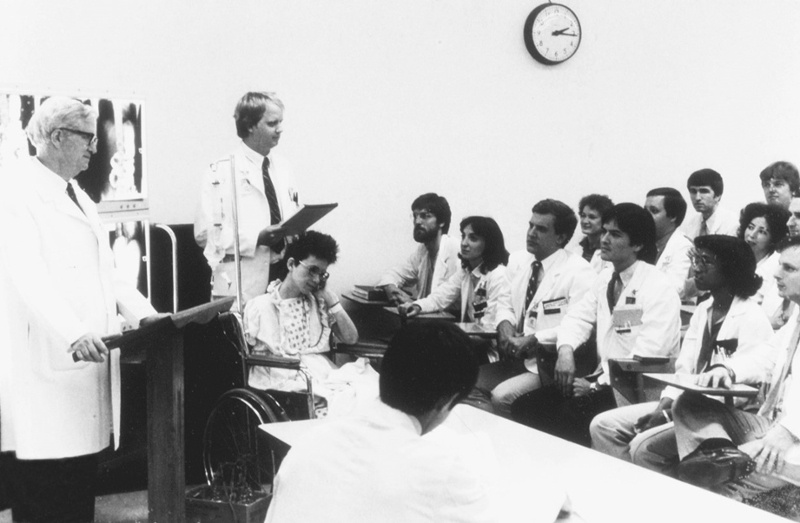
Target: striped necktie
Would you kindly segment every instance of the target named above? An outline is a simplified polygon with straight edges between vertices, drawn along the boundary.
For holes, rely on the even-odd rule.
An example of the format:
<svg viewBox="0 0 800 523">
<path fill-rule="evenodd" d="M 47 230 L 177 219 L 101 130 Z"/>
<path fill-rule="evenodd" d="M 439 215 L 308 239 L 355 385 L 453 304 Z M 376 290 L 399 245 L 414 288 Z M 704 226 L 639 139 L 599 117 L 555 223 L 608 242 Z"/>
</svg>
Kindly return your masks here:
<svg viewBox="0 0 800 523">
<path fill-rule="evenodd" d="M 270 210 L 270 223 L 272 226 L 281 222 L 281 215 L 280 208 L 274 184 L 273 183 L 269 174 L 270 161 L 268 157 L 265 156 L 262 165 L 262 174 L 264 185 L 265 194 L 267 199 Z M 275 252 L 280 253 L 286 244 L 282 238 L 277 244 L 272 246 L 271 249 Z"/>
</svg>

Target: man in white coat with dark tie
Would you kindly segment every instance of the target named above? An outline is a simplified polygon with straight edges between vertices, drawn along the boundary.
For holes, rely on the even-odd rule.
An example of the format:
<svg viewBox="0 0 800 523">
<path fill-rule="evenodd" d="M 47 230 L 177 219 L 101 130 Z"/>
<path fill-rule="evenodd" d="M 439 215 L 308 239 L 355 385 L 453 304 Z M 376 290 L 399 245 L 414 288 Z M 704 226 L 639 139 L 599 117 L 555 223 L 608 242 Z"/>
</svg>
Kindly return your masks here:
<svg viewBox="0 0 800 523">
<path fill-rule="evenodd" d="M 101 224 L 94 204 L 72 179 L 86 168 L 96 148 L 96 110 L 72 98 L 52 97 L 41 104 L 29 122 L 26 132 L 38 151 L 35 157 L 23 159 L 4 174 L 4 189 L 0 197 L 0 217 L 6 226 L 0 242 L 0 299 L 5 300 L 0 324 L 7 328 L 8 342 L 0 345 L 0 361 L 9 366 L 0 385 L 1 450 L 14 453 L 4 475 L 9 481 L 13 521 L 93 521 L 97 454 L 110 445 L 112 431 L 119 434 L 119 351 L 109 351 L 101 338 L 120 332 L 119 310 L 133 325 L 156 312 L 139 292 L 116 281 L 108 234 Z"/>
<path fill-rule="evenodd" d="M 511 302 L 498 310 L 498 346 L 503 357 L 500 361 L 481 366 L 477 388 L 490 397 L 494 413 L 509 417 L 511 403 L 520 396 L 541 386 L 537 360 L 537 353 L 542 344 L 555 345 L 557 328 L 569 309 L 579 301 L 590 287 L 596 276 L 589 263 L 579 255 L 565 250 L 577 225 L 577 217 L 572 209 L 561 201 L 548 199 L 537 202 L 533 207 L 526 238 L 526 250 L 513 253 L 510 257 L 507 272 L 511 288 Z"/>
</svg>

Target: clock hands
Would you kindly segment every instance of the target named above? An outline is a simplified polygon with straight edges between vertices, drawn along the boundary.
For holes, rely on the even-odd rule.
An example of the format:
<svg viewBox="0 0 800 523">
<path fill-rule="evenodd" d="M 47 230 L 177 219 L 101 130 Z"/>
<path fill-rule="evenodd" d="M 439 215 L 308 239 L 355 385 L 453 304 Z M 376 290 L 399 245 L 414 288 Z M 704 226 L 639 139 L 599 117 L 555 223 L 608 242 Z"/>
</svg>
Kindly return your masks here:
<svg viewBox="0 0 800 523">
<path fill-rule="evenodd" d="M 552 36 L 562 36 L 560 35 L 566 36 L 570 36 L 575 37 L 578 35 L 574 33 L 567 33 L 566 31 L 570 30 L 568 29 L 570 28 L 563 28 L 565 29 L 557 30 L 552 32 Z"/>
</svg>

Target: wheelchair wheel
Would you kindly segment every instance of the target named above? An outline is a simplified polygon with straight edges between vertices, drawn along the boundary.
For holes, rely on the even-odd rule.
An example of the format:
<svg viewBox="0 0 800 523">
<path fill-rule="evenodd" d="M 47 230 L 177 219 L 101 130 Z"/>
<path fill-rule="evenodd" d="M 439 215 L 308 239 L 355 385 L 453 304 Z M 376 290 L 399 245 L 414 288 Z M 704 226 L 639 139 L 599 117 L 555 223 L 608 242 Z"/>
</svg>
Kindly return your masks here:
<svg viewBox="0 0 800 523">
<path fill-rule="evenodd" d="M 285 413 L 272 398 L 266 395 L 262 398 L 251 390 L 243 389 L 234 389 L 225 393 L 218 399 L 207 420 L 203 437 L 203 462 L 207 481 L 210 486 L 239 485 L 245 484 L 251 489 L 268 491 L 274 472 L 273 466 L 274 458 L 268 446 L 265 434 L 260 430 L 258 425 L 287 420 Z"/>
</svg>

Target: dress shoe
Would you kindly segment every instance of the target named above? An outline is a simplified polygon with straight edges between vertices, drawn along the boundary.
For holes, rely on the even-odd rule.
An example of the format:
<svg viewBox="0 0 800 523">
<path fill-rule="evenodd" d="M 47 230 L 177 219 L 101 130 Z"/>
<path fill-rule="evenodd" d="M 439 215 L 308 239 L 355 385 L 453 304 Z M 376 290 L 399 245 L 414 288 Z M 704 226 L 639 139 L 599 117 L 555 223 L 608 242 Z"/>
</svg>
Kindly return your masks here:
<svg viewBox="0 0 800 523">
<path fill-rule="evenodd" d="M 745 477 L 754 471 L 755 463 L 749 455 L 732 446 L 714 449 L 696 451 L 687 457 L 678 464 L 678 477 L 683 481 L 706 488 Z"/>
</svg>

